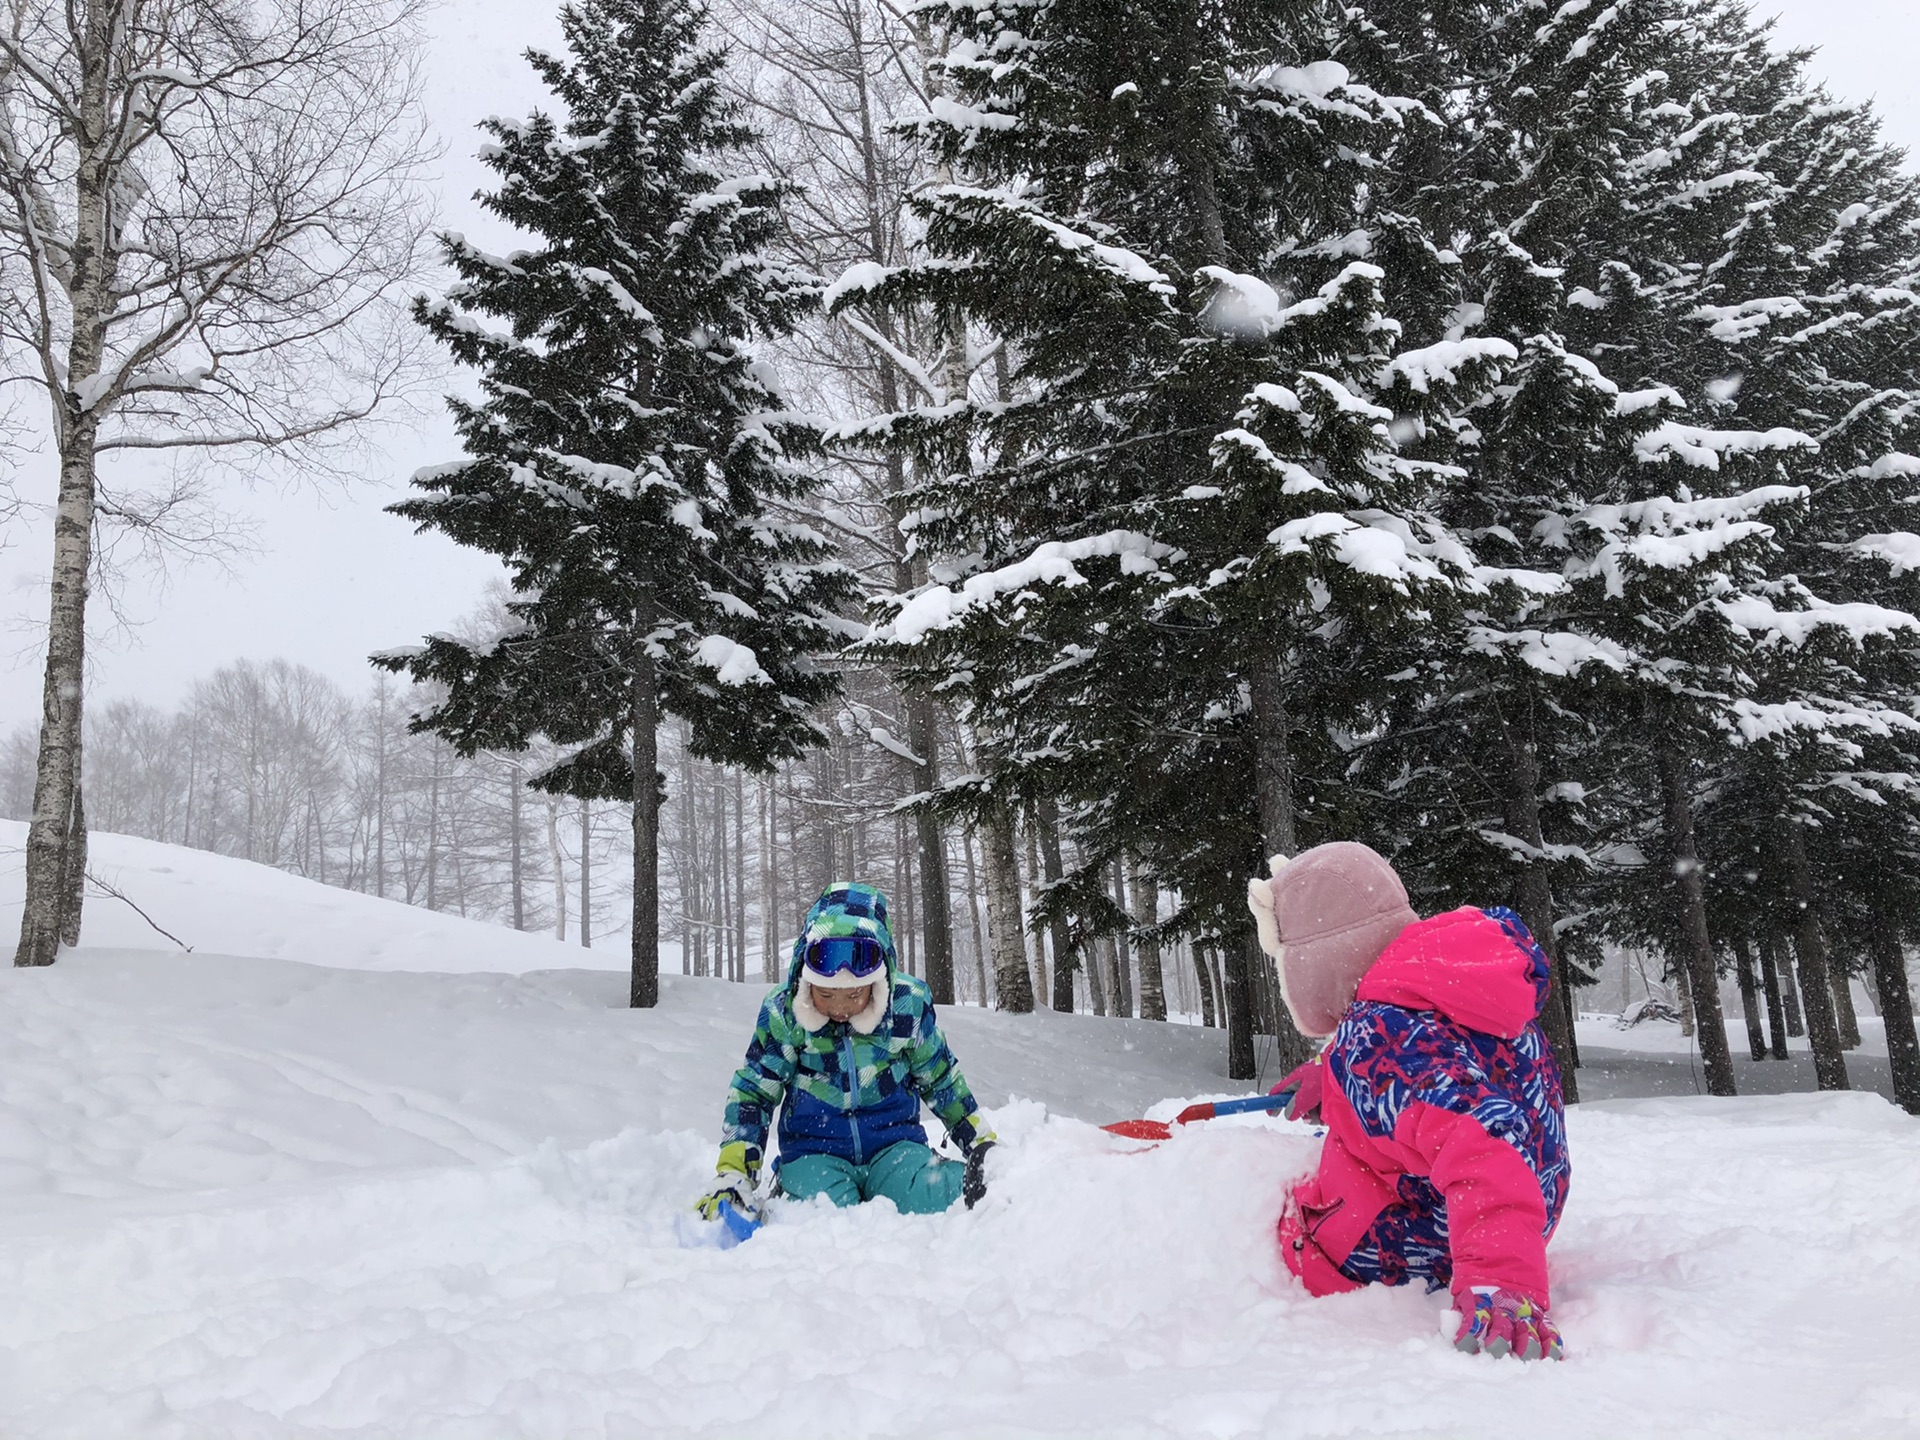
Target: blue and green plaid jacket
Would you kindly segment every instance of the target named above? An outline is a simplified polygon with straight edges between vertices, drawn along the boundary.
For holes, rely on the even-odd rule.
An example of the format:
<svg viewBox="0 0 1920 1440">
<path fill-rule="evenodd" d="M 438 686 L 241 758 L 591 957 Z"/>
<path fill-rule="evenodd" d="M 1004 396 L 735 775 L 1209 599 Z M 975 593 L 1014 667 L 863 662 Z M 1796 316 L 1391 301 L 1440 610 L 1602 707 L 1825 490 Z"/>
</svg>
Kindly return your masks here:
<svg viewBox="0 0 1920 1440">
<path fill-rule="evenodd" d="M 923 1099 L 963 1150 L 993 1137 L 938 1025 L 930 992 L 923 982 L 898 970 L 883 893 L 864 884 L 830 886 L 810 910 L 793 950 L 786 983 L 766 996 L 742 1066 L 734 1076 L 725 1111 L 720 1169 L 757 1176 L 776 1106 L 781 1159 L 828 1153 L 865 1165 L 887 1146 L 904 1141 L 927 1141 L 918 1116 Z M 807 944 L 814 939 L 854 935 L 873 937 L 884 947 L 891 987 L 889 1012 L 869 1036 L 836 1021 L 811 1034 L 800 1024 L 792 1009 Z"/>
</svg>

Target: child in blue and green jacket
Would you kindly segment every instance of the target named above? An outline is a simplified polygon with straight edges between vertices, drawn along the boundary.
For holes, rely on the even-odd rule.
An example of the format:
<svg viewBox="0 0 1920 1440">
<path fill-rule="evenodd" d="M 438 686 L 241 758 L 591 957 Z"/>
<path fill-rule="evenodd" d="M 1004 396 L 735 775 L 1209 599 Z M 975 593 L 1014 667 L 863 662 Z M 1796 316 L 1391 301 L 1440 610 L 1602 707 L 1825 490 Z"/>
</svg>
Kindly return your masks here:
<svg viewBox="0 0 1920 1440">
<path fill-rule="evenodd" d="M 830 886 L 809 910 L 783 985 L 768 994 L 727 1100 L 716 1186 L 697 1206 L 703 1217 L 717 1219 L 724 1204 L 754 1216 L 758 1178 L 770 1126 L 777 1111 L 779 1191 L 797 1199 L 823 1195 L 843 1207 L 884 1196 L 905 1213 L 939 1213 L 964 1197 L 969 1208 L 985 1193 L 984 1157 L 995 1141 L 938 1025 L 927 985 L 898 969 L 884 894 L 869 885 L 849 883 Z M 935 1158 L 918 1117 L 923 1099 L 967 1157 L 964 1165 Z"/>
</svg>

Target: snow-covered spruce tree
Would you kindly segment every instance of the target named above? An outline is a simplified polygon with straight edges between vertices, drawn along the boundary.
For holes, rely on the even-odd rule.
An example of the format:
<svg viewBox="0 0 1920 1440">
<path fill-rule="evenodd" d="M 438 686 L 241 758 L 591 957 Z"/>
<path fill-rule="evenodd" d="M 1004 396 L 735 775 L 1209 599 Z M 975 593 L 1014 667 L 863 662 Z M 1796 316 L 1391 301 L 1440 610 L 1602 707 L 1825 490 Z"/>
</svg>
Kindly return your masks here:
<svg viewBox="0 0 1920 1440">
<path fill-rule="evenodd" d="M 1828 974 L 1829 953 L 1807 853 L 1822 826 L 1822 790 L 1847 790 L 1846 761 L 1860 741 L 1900 730 L 1914 689 L 1914 623 L 1897 609 L 1868 603 L 1845 562 L 1859 558 L 1851 543 L 1889 513 L 1873 466 L 1888 467 L 1889 429 L 1910 406 L 1915 296 L 1900 280 L 1911 277 L 1911 195 L 1862 114 L 1835 106 L 1805 84 L 1799 57 L 1777 55 L 1739 7 L 1711 3 L 1665 7 L 1649 32 L 1670 47 L 1647 58 L 1636 92 L 1648 122 L 1614 182 L 1624 265 L 1589 305 L 1591 336 L 1607 343 L 1606 362 L 1642 379 L 1669 379 L 1710 430 L 1662 427 L 1676 454 L 1704 470 L 1727 448 L 1750 451 L 1781 437 L 1772 478 L 1802 489 L 1804 504 L 1769 508 L 1775 543 L 1744 590 L 1728 582 L 1713 607 L 1742 636 L 1741 693 L 1718 722 L 1732 746 L 1706 770 L 1702 824 L 1731 828 L 1730 862 L 1744 812 L 1774 899 L 1768 910 L 1791 921 L 1822 1086 L 1846 1084 L 1831 1002 L 1846 980 Z M 1717 878 L 1726 885 L 1747 869 L 1744 862 Z"/>
<path fill-rule="evenodd" d="M 1388 651 L 1367 639 L 1428 628 L 1466 558 L 1422 509 L 1442 467 L 1397 452 L 1395 418 L 1439 438 L 1458 432 L 1449 412 L 1510 350 L 1476 341 L 1400 357 L 1400 323 L 1382 309 L 1384 262 L 1400 268 L 1406 294 L 1446 295 L 1450 260 L 1411 220 L 1369 206 L 1370 153 L 1414 116 L 1323 59 L 1331 37 L 1319 15 L 1272 3 L 1024 6 L 933 6 L 951 91 L 921 127 L 939 162 L 963 178 L 924 197 L 928 263 L 846 276 L 837 301 L 945 307 L 1012 357 L 1007 397 L 900 416 L 886 431 L 920 462 L 913 534 L 936 558 L 930 586 L 905 599 L 879 636 L 966 690 L 976 723 L 1005 737 L 1001 786 L 1064 799 L 1090 871 L 1133 853 L 1188 899 L 1187 927 L 1222 937 L 1228 971 L 1232 1073 L 1252 1074 L 1251 1006 L 1260 987 L 1246 964 L 1244 885 L 1268 855 L 1336 834 L 1302 826 L 1296 761 L 1368 687 L 1353 680 Z M 1162 797 L 1205 791 L 1217 805 L 1136 806 L 1141 754 L 1160 759 Z M 1182 786 L 1182 755 L 1204 771 L 1205 784 Z M 1299 1051 L 1289 1025 L 1278 1024 L 1284 1054 Z M 1409 408 L 1404 415 L 1372 398 L 1390 392 Z"/>
<path fill-rule="evenodd" d="M 1732 413 L 1729 358 L 1703 342 L 1731 314 L 1768 313 L 1782 302 L 1747 261 L 1786 251 L 1755 217 L 1804 191 L 1786 178 L 1782 127 L 1793 123 L 1797 64 L 1774 56 L 1733 6 L 1630 0 L 1603 10 L 1568 5 L 1544 24 L 1520 9 L 1492 29 L 1446 115 L 1469 184 L 1436 183 L 1430 167 L 1388 165 L 1378 188 L 1462 248 L 1467 272 L 1456 334 L 1506 338 L 1523 352 L 1513 386 L 1475 414 L 1486 441 L 1469 455 L 1445 516 L 1486 565 L 1506 566 L 1517 578 L 1472 606 L 1467 646 L 1428 662 L 1417 711 L 1387 733 L 1409 744 L 1381 746 L 1373 782 L 1401 797 L 1401 828 L 1429 858 L 1431 889 L 1487 859 L 1431 801 L 1441 794 L 1488 818 L 1467 828 L 1525 866 L 1538 909 L 1549 874 L 1587 930 L 1659 935 L 1707 1003 L 1705 1044 L 1720 1040 L 1704 876 L 1691 838 L 1702 798 L 1723 793 L 1780 628 L 1763 623 L 1775 607 L 1802 612 L 1782 625 L 1799 631 L 1837 613 L 1786 582 L 1776 539 L 1808 516 L 1803 483 L 1819 493 L 1814 403 Z M 1611 830 L 1614 846 L 1551 844 L 1536 819 L 1548 801 L 1589 797 L 1576 839 Z M 1633 857 L 1636 847 L 1674 862 L 1637 871 L 1655 886 L 1619 883 L 1605 856 Z M 1816 197 L 1807 212 L 1823 238 L 1874 211 L 1846 212 Z M 1886 324 L 1889 297 L 1852 293 L 1866 328 Z M 1513 745 L 1515 714 L 1532 721 L 1535 766 Z M 1711 1064 L 1717 1083 L 1731 1084 L 1731 1065 Z"/>
<path fill-rule="evenodd" d="M 1806 81 L 1802 56 L 1776 54 L 1742 11 L 1713 6 L 1702 18 L 1718 91 L 1714 105 L 1721 171 L 1740 177 L 1683 339 L 1715 381 L 1708 399 L 1726 424 L 1799 426 L 1819 444 L 1791 455 L 1790 476 L 1809 489 L 1808 505 L 1782 527 L 1774 582 L 1741 610 L 1759 643 L 1757 697 L 1738 725 L 1744 742 L 1707 822 L 1729 828 L 1729 875 L 1755 874 L 1763 924 L 1792 933 L 1813 996 L 1809 1018 L 1822 1085 L 1846 1083 L 1840 1047 L 1848 1032 L 1829 1023 L 1829 993 L 1846 1021 L 1848 972 L 1870 961 L 1883 991 L 1898 992 L 1886 1022 L 1903 1104 L 1920 1099 L 1920 1047 L 1901 1004 L 1907 990 L 1900 944 L 1909 913 L 1881 866 L 1856 863 L 1861 854 L 1902 854 L 1914 824 L 1919 751 L 1912 722 L 1920 687 L 1920 590 L 1911 577 L 1910 507 L 1920 467 L 1912 458 L 1920 398 L 1920 213 L 1914 180 L 1880 139 L 1869 110 L 1840 105 Z"/>
<path fill-rule="evenodd" d="M 1556 996 L 1544 1019 L 1562 1052 L 1563 1081 L 1576 1097 L 1567 948 L 1577 944 L 1591 954 L 1597 937 L 1580 922 L 1597 862 L 1583 802 L 1597 779 L 1595 691 L 1602 678 L 1633 668 L 1636 655 L 1597 638 L 1582 621 L 1592 600 L 1574 584 L 1592 557 L 1568 542 L 1593 502 L 1609 503 L 1637 483 L 1643 457 L 1635 447 L 1674 392 L 1667 388 L 1625 389 L 1603 372 L 1610 344 L 1581 337 L 1595 294 L 1579 284 L 1614 235 L 1608 209 L 1592 202 L 1615 189 L 1616 146 L 1579 144 L 1578 137 L 1618 131 L 1610 119 L 1636 57 L 1580 51 L 1585 62 L 1562 111 L 1517 78 L 1550 85 L 1560 74 L 1531 48 L 1552 38 L 1551 28 L 1530 36 L 1520 58 L 1479 53 L 1471 85 L 1438 97 L 1459 148 L 1456 183 L 1436 183 L 1422 157 L 1394 155 L 1380 186 L 1462 247 L 1459 303 L 1446 320 L 1445 339 L 1456 344 L 1503 342 L 1519 354 L 1504 383 L 1472 412 L 1472 443 L 1461 447 L 1443 511 L 1447 524 L 1475 552 L 1478 588 L 1467 597 L 1457 642 L 1410 657 L 1408 681 L 1390 696 L 1387 720 L 1355 753 L 1355 778 L 1366 786 L 1381 848 L 1395 855 L 1430 906 L 1495 896 L 1514 906 L 1556 958 Z"/>
<path fill-rule="evenodd" d="M 851 597 L 850 577 L 795 510 L 812 482 L 797 462 L 815 437 L 781 412 L 768 375 L 753 357 L 754 334 L 782 334 L 814 295 L 804 280 L 765 258 L 784 186 L 734 169 L 750 136 L 715 81 L 723 56 L 704 42 L 705 7 L 691 0 L 579 0 L 561 11 L 568 55 L 529 57 L 566 114 L 486 122 L 494 140 L 485 157 L 502 182 L 482 203 L 538 245 L 501 259 L 449 235 L 445 254 L 461 281 L 442 301 L 421 301 L 417 316 L 478 377 L 482 399 L 451 402 L 467 456 L 416 476 L 421 494 L 396 512 L 502 559 L 512 575 L 511 628 L 488 646 L 439 638 L 381 663 L 446 687 L 446 700 L 416 721 L 465 750 L 523 748 L 539 734 L 569 749 L 566 759 L 531 781 L 546 791 L 631 801 L 634 832 L 632 1005 L 652 1006 L 658 997 L 658 727 L 666 714 L 686 717 L 700 756 L 759 769 L 800 752 L 817 738 L 807 713 L 834 685 L 808 658 L 845 634 L 833 611 Z"/>
</svg>

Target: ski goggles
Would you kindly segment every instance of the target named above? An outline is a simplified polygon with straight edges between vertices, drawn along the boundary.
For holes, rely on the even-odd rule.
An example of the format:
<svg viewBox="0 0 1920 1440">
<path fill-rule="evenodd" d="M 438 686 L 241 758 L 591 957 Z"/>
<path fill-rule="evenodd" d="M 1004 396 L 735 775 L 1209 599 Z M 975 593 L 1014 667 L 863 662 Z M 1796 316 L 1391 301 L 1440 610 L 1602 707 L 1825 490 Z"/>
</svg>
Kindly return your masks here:
<svg viewBox="0 0 1920 1440">
<path fill-rule="evenodd" d="M 857 977 L 867 977 L 881 970 L 886 960 L 884 947 L 876 940 L 865 936 L 821 938 L 808 943 L 805 954 L 805 965 L 808 970 L 822 977 L 831 977 L 845 972 Z"/>
</svg>

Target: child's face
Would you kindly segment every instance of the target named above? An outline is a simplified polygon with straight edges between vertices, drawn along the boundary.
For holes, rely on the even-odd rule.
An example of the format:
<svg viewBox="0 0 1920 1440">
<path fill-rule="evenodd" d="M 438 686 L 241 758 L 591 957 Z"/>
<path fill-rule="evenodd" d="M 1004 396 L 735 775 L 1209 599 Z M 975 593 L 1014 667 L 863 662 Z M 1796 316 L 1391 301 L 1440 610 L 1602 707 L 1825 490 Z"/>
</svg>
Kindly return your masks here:
<svg viewBox="0 0 1920 1440">
<path fill-rule="evenodd" d="M 816 1008 L 829 1019 L 838 1022 L 850 1021 L 870 1004 L 872 987 L 828 988 L 809 985 L 811 999 Z"/>
</svg>

